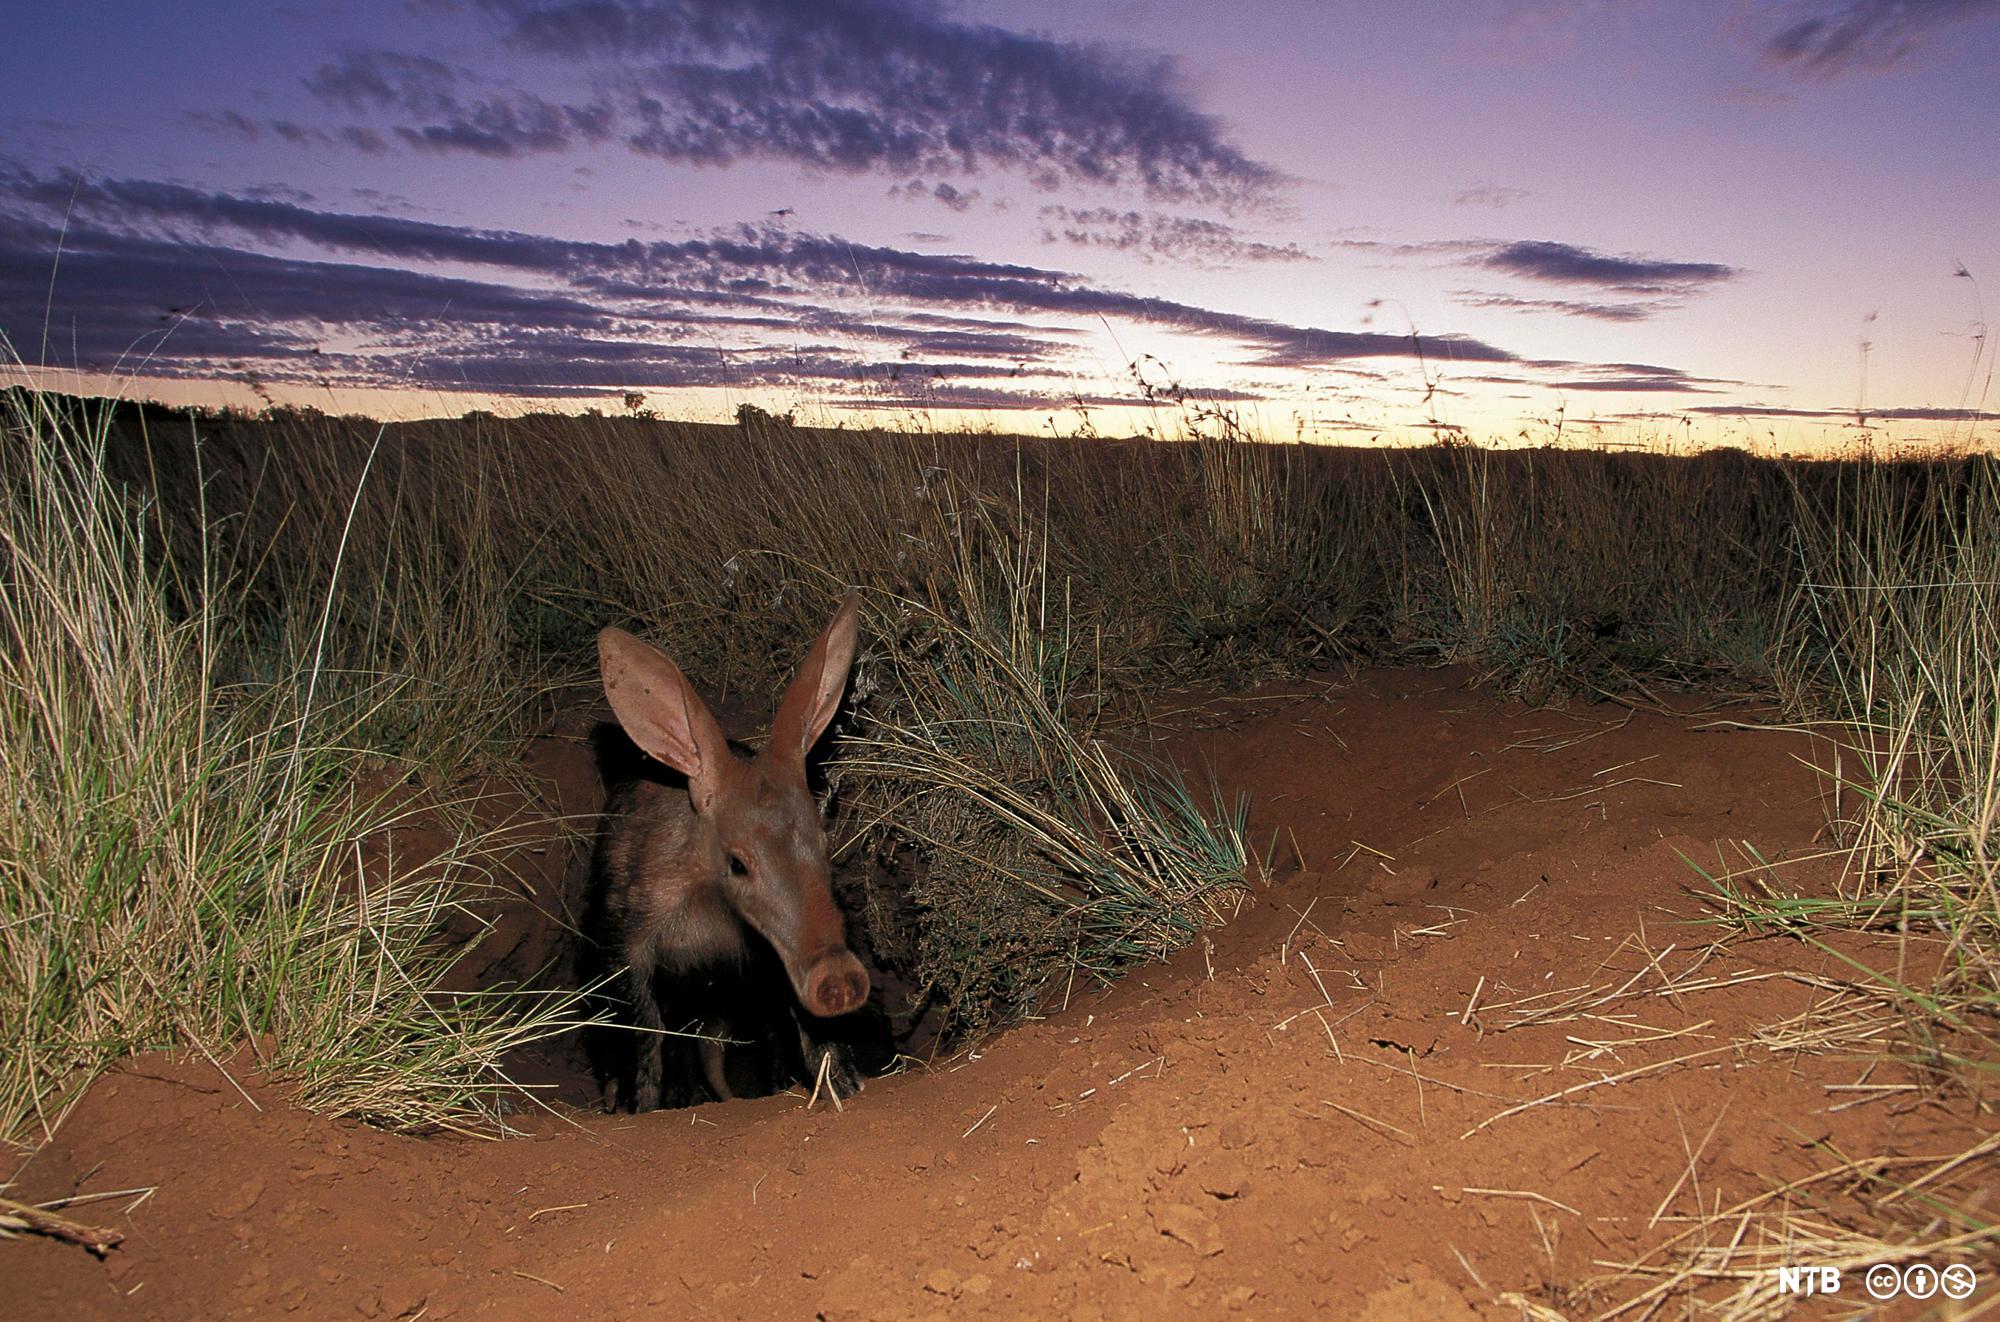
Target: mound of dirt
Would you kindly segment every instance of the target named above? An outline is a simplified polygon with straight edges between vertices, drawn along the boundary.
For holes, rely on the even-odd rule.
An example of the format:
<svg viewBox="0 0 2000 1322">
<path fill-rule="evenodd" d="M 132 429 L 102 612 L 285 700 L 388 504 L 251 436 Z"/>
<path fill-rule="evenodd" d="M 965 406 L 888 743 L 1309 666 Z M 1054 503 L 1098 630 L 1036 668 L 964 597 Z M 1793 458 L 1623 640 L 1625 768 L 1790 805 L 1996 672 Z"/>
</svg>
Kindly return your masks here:
<svg viewBox="0 0 2000 1322">
<path fill-rule="evenodd" d="M 1155 732 L 1180 762 L 1254 796 L 1257 839 L 1274 839 L 1280 872 L 1235 921 L 1174 959 L 1105 988 L 1079 983 L 1042 1017 L 953 1057 L 876 1080 L 840 1113 L 789 1095 L 631 1117 L 578 1109 L 523 1116 L 524 1142 L 401 1138 L 297 1112 L 252 1072 L 153 1057 L 133 1061 L 100 1083 L 10 1190 L 28 1202 L 96 1196 L 69 1213 L 126 1232 L 104 1262 L 47 1239 L 0 1244 L 4 1290 L 22 1316 L 191 1317 L 711 1316 L 859 1318 L 1289 1314 L 1378 1319 L 1521 1316 L 1520 1298 L 1569 1314 L 1597 1312 L 1644 1287 L 1603 1284 L 1613 1263 L 1668 1264 L 1661 1247 L 1702 1234 L 1701 1218 L 1852 1154 L 1959 1151 L 1989 1122 L 1900 1068 L 1864 1063 L 1882 1029 L 1837 989 L 1852 970 L 1836 955 L 1780 937 L 1718 945 L 1694 872 L 1788 858 L 1781 884 L 1810 891 L 1832 886 L 1835 863 L 1811 860 L 1827 809 L 1803 739 L 1702 716 L 1604 705 L 1540 712 L 1473 693 L 1451 672 L 1375 672 L 1196 705 L 1155 720 Z"/>
</svg>

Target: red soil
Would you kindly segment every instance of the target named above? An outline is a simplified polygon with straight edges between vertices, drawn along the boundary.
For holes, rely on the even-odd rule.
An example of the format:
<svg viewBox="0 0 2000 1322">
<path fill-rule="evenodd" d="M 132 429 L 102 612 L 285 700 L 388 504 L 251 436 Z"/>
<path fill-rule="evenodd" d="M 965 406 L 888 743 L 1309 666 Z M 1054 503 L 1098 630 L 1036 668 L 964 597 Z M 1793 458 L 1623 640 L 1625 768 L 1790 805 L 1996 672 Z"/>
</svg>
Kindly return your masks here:
<svg viewBox="0 0 2000 1322">
<path fill-rule="evenodd" d="M 49 1239 L 0 1243 L 0 1293 L 20 1317 L 673 1317 L 1181 1316 L 1521 1317 L 1511 1292 L 1571 1316 L 1594 1315 L 1644 1286 L 1589 1284 L 1690 1227 L 1688 1219 L 1855 1155 L 1959 1152 L 1976 1137 L 1974 1107 L 1897 1066 L 1867 1067 L 1862 1044 L 1817 1053 L 1786 1044 L 1774 1030 L 1795 1015 L 1824 1030 L 1840 1023 L 1831 993 L 1791 974 L 1845 976 L 1840 960 L 1777 936 L 1712 953 L 1690 865 L 1739 867 L 1746 840 L 1769 858 L 1815 853 L 1826 810 L 1801 737 L 1733 728 L 1723 718 L 1587 706 L 1539 712 L 1467 691 L 1452 672 L 1375 672 L 1156 718 L 1177 756 L 1254 795 L 1257 839 L 1278 838 L 1279 877 L 1210 939 L 1109 989 L 1075 985 L 1065 1006 L 952 1059 L 876 1081 L 841 1114 L 785 1096 L 640 1116 L 527 1116 L 527 1141 L 401 1138 L 300 1112 L 252 1073 L 235 1075 L 257 1107 L 206 1061 L 144 1057 L 101 1081 L 8 1193 L 29 1202 L 109 1190 L 156 1190 L 73 1207 L 71 1215 L 126 1232 L 103 1263 Z M 1831 861 L 1786 868 L 1784 885 L 1830 887 Z M 1839 1091 L 1863 1079 L 1906 1091 Z"/>
</svg>

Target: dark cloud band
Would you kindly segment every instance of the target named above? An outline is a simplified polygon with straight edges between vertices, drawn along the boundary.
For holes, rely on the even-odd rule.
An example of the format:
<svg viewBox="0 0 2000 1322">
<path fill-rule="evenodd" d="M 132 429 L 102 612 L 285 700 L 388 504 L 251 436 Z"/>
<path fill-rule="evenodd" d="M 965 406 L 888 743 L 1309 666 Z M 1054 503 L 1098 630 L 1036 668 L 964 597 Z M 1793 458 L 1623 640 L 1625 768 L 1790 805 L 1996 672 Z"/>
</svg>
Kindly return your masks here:
<svg viewBox="0 0 2000 1322">
<path fill-rule="evenodd" d="M 1905 62 L 1934 31 L 1965 20 L 2000 17 L 2000 0 L 1815 0 L 1800 7 L 1807 11 L 1771 36 L 1763 46 L 1766 59 L 1808 75 L 1829 76 L 1860 69 L 1886 69 Z"/>
<path fill-rule="evenodd" d="M 419 150 L 505 156 L 565 150 L 615 139 L 640 154 L 677 164 L 725 165 L 744 159 L 780 160 L 836 172 L 960 176 L 992 169 L 1010 170 L 1043 187 L 1082 183 L 1137 191 L 1156 200 L 1235 206 L 1259 204 L 1286 180 L 1230 142 L 1218 120 L 1192 107 L 1175 63 L 961 20 L 917 0 L 480 0 L 474 5 L 532 72 L 590 85 L 582 98 L 489 83 L 470 69 L 423 54 L 386 49 L 346 53 L 305 78 L 306 90 L 332 108 L 385 119 L 388 134 Z M 240 112 L 221 112 L 213 126 L 241 133 Z M 936 197 L 948 203 L 965 195 L 945 184 Z"/>
<path fill-rule="evenodd" d="M 1100 287 L 1066 271 L 870 245 L 771 227 L 745 227 L 682 241 L 596 243 L 319 209 L 289 198 L 209 192 L 161 181 L 42 176 L 15 169 L 0 178 L 0 325 L 19 345 L 40 343 L 45 310 L 63 333 L 51 337 L 65 365 L 107 370 L 143 344 L 151 369 L 171 376 L 259 372 L 310 381 L 540 392 L 571 382 L 579 393 L 628 385 L 819 383 L 837 389 L 880 376 L 962 380 L 1066 373 L 1076 327 L 1101 319 L 1143 324 L 1228 343 L 1245 370 L 1328 368 L 1372 358 L 1508 363 L 1513 353 L 1467 336 L 1417 337 L 1300 326 Z M 47 301 L 59 218 L 66 218 L 55 303 Z M 861 319 L 840 304 L 859 295 L 886 313 Z M 440 273 L 439 268 L 492 270 L 494 280 Z M 306 246 L 347 260 L 283 255 Z"/>
<path fill-rule="evenodd" d="M 1562 242 L 1529 240 L 1504 243 L 1478 259 L 1478 266 L 1537 281 L 1584 286 L 1637 294 L 1684 293 L 1734 278 L 1740 272 L 1720 263 L 1679 261 L 1606 254 Z"/>
</svg>

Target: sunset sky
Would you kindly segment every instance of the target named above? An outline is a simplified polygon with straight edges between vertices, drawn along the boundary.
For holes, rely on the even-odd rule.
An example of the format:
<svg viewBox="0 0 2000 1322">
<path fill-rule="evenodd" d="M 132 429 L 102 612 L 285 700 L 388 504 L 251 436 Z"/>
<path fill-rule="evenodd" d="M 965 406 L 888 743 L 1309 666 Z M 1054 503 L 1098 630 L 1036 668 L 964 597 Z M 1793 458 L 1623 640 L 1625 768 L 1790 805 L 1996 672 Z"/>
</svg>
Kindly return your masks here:
<svg viewBox="0 0 2000 1322">
<path fill-rule="evenodd" d="M 2000 0 L 1750 0 L 1686 3 L 1087 0 L 383 0 L 371 4 L 81 3 L 17 9 L 0 54 L 0 324 L 16 356 L 49 383 L 201 403 L 279 401 L 402 417 L 543 406 L 621 410 L 628 391 L 664 414 L 724 420 L 744 401 L 808 421 L 995 425 L 1036 432 L 1175 430 L 1173 399 L 1229 410 L 1272 439 L 1413 439 L 1442 424 L 1487 440 L 1564 426 L 1617 438 L 1836 444 L 1862 413 L 1881 439 L 1991 443 L 1996 415 L 1982 293 L 2000 308 Z"/>
</svg>

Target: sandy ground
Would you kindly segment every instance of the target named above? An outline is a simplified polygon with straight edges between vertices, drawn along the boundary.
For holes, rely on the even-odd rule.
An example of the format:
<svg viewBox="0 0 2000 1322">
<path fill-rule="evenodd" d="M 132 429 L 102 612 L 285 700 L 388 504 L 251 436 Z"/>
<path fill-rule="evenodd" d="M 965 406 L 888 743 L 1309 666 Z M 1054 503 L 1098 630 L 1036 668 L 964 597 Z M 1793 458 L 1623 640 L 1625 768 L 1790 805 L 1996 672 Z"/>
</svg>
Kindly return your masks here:
<svg viewBox="0 0 2000 1322">
<path fill-rule="evenodd" d="M 1738 1234 L 1735 1220 L 1703 1231 L 1694 1219 L 1856 1154 L 1956 1152 L 1978 1134 L 1973 1104 L 1861 1059 L 1869 1029 L 1822 980 L 1846 972 L 1828 953 L 1775 935 L 1714 950 L 1688 859 L 1714 869 L 1820 851 L 1827 807 L 1800 736 L 1732 728 L 1744 709 L 1681 715 L 1603 704 L 1540 712 L 1468 691 L 1461 674 L 1367 672 L 1155 715 L 1175 756 L 1254 796 L 1258 840 L 1277 839 L 1278 876 L 1212 938 L 1111 988 L 1079 985 L 1045 1016 L 947 1060 L 876 1080 L 840 1114 L 787 1095 L 650 1115 L 527 1115 L 524 1141 L 401 1138 L 303 1113 L 249 1070 L 233 1086 L 209 1063 L 148 1056 L 103 1079 L 10 1191 L 27 1200 L 146 1188 L 72 1210 L 128 1236 L 103 1262 L 47 1239 L 0 1242 L 0 1294 L 19 1317 L 810 1317 L 1302 1315 L 1377 1319 L 1523 1316 L 1513 1294 L 1573 1317 L 1596 1315 L 1645 1287 L 1599 1282 L 1667 1243 Z M 1788 887 L 1829 888 L 1833 864 L 1804 862 L 1782 873 Z"/>
</svg>

